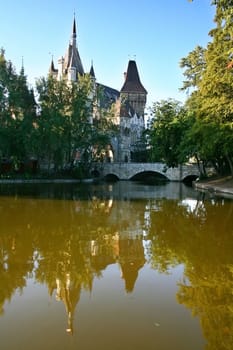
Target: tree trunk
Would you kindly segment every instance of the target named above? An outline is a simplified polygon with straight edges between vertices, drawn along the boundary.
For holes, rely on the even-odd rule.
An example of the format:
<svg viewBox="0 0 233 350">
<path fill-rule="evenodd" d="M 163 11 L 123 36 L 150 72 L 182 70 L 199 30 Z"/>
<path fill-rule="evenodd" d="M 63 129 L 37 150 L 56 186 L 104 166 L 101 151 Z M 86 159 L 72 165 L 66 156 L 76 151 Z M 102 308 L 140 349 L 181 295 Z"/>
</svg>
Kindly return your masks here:
<svg viewBox="0 0 233 350">
<path fill-rule="evenodd" d="M 204 162 L 201 163 L 201 162 L 197 154 L 195 154 L 195 156 L 197 163 L 200 174 L 200 177 L 206 177 L 206 170 L 205 172 Z"/>
<path fill-rule="evenodd" d="M 230 169 L 231 175 L 233 178 L 233 163 L 229 155 L 227 154 L 226 153 L 226 158 L 228 162 Z"/>
</svg>

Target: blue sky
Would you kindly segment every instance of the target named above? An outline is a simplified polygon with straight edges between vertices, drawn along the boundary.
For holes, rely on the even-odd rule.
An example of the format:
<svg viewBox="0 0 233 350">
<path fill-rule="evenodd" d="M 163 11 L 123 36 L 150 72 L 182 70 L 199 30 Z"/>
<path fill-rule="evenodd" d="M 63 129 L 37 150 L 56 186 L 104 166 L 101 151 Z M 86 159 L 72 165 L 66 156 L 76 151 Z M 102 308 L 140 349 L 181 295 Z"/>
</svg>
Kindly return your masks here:
<svg viewBox="0 0 233 350">
<path fill-rule="evenodd" d="M 183 78 L 182 71 L 179 65 L 180 59 L 184 57 L 198 45 L 205 46 L 210 39 L 208 35 L 209 30 L 214 27 L 214 7 L 210 5 L 211 0 L 195 0 L 192 4 L 187 0 L 67 0 L 17 0 L 7 1 L 1 0 L 0 36 L 0 46 L 6 50 L 6 58 L 11 60 L 19 72 L 23 56 L 25 72 L 30 83 L 34 84 L 36 78 L 47 75 L 52 55 L 56 66 L 58 58 L 65 54 L 71 34 L 74 11 L 77 25 L 77 44 L 85 71 L 89 71 L 92 59 L 97 80 L 104 84 L 117 89 L 121 89 L 123 82 L 123 73 L 127 70 L 128 59 L 136 59 L 137 64 L 142 83 L 148 92 L 148 104 L 163 99 L 174 98 L 183 102 L 187 96 L 179 91 Z"/>
</svg>

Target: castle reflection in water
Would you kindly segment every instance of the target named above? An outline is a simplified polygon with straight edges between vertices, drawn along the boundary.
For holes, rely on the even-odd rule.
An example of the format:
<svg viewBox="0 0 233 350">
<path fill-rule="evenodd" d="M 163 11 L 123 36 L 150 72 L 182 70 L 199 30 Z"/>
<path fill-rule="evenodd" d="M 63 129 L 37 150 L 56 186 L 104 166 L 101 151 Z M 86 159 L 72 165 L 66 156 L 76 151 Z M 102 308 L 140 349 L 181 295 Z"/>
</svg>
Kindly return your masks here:
<svg viewBox="0 0 233 350">
<path fill-rule="evenodd" d="M 63 302 L 65 306 L 68 319 L 67 332 L 73 333 L 73 316 L 80 298 L 80 294 L 83 289 L 91 293 L 94 278 L 98 278 L 109 265 L 116 263 L 119 267 L 119 278 L 123 279 L 126 293 L 133 292 L 139 271 L 146 262 L 143 242 L 145 202 L 138 203 L 140 209 L 135 211 L 135 205 L 125 197 L 118 201 L 114 201 L 111 185 L 107 185 L 102 195 L 94 190 L 88 193 L 88 198 L 83 199 L 81 194 L 73 192 L 68 200 L 60 187 L 58 193 L 49 187 L 44 187 L 42 191 L 34 192 L 33 188 L 26 188 L 26 198 L 17 193 L 24 189 L 18 188 L 13 197 L 1 197 L 1 232 L 0 243 L 2 264 L 1 279 L 0 310 L 2 310 L 6 300 L 10 300 L 17 288 L 23 289 L 27 284 L 27 278 L 33 276 L 37 282 L 46 284 L 50 295 Z"/>
<path fill-rule="evenodd" d="M 176 184 L 167 184 L 163 186 L 144 186 L 128 183 L 127 184 L 92 186 L 88 189 L 81 186 L 72 186 L 68 189 L 62 186 L 1 187 L 0 203 L 0 314 L 4 316 L 7 301 L 11 301 L 17 290 L 23 291 L 31 278 L 38 285 L 45 285 L 51 297 L 65 305 L 67 317 L 66 331 L 71 335 L 74 331 L 74 315 L 79 309 L 82 291 L 93 293 L 94 281 L 100 279 L 105 272 L 113 266 L 119 267 L 117 277 L 123 284 L 127 295 L 135 291 L 140 273 L 147 265 L 165 275 L 171 267 L 182 265 L 184 269 L 183 279 L 177 283 L 176 299 L 178 303 L 184 305 L 199 317 L 203 332 L 212 348 L 220 348 L 219 343 L 226 342 L 229 349 L 232 344 L 232 304 L 233 269 L 232 252 L 233 202 L 216 198 L 205 200 L 205 196 L 190 189 Z M 218 337 L 216 337 L 216 311 L 218 315 Z"/>
</svg>

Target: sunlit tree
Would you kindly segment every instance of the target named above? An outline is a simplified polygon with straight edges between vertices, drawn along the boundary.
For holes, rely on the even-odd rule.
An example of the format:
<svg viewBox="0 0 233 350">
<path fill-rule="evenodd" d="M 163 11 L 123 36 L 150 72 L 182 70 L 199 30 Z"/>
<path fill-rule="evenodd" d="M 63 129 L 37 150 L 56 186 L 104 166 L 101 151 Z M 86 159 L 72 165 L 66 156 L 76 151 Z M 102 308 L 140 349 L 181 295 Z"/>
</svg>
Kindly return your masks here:
<svg viewBox="0 0 233 350">
<path fill-rule="evenodd" d="M 80 154 L 79 161 L 79 166 L 88 166 L 96 153 L 92 150 L 102 148 L 109 143 L 110 132 L 109 132 L 111 124 L 108 121 L 108 113 L 102 111 L 99 107 L 94 105 L 95 101 L 92 95 L 92 84 L 90 76 L 86 75 L 79 78 L 78 82 L 69 83 L 65 80 L 58 81 L 51 76 L 38 80 L 37 84 L 37 88 L 39 95 L 39 105 L 41 110 L 37 125 L 37 130 L 39 142 L 38 154 L 41 159 L 47 158 L 48 168 L 52 163 L 57 170 L 65 164 L 69 164 L 75 156 L 76 151 Z M 94 120 L 93 112 L 97 108 L 99 119 Z"/>
<path fill-rule="evenodd" d="M 172 99 L 164 100 L 154 103 L 152 110 L 152 117 L 151 124 L 147 132 L 151 151 L 151 161 L 164 161 L 167 165 L 172 167 L 176 166 L 180 163 L 187 161 L 189 157 L 193 155 L 191 149 L 181 147 L 183 139 L 188 130 L 191 119 L 187 118 L 187 112 L 183 105 L 178 101 Z"/>
<path fill-rule="evenodd" d="M 216 9 L 214 21 L 216 27 L 209 32 L 211 39 L 206 48 L 196 47 L 189 55 L 181 60 L 181 67 L 185 69 L 184 72 L 185 79 L 182 90 L 192 90 L 186 104 L 196 116 L 196 120 L 193 130 L 193 140 L 195 140 L 198 152 L 204 161 L 209 159 L 219 174 L 229 173 L 233 174 L 233 105 L 232 101 L 233 87 L 233 66 L 232 61 L 233 48 L 232 43 L 233 33 L 232 29 L 233 13 L 232 1 L 217 0 L 212 2 Z M 196 137 L 196 131 L 198 128 L 200 137 Z M 192 138 L 192 132 L 190 132 L 190 138 Z"/>
</svg>

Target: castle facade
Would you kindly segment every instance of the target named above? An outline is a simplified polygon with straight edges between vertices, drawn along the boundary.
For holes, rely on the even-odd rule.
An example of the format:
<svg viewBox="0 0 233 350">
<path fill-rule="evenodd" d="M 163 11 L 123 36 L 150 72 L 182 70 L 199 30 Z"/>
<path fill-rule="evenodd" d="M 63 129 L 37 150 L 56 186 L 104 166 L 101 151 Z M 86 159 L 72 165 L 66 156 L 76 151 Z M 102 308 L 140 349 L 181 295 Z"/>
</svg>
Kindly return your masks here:
<svg viewBox="0 0 233 350">
<path fill-rule="evenodd" d="M 107 152 L 108 152 L 108 161 L 125 162 L 135 161 L 135 156 L 142 148 L 141 138 L 145 127 L 144 115 L 147 96 L 147 92 L 140 80 L 137 66 L 135 60 L 129 60 L 127 70 L 125 74 L 125 80 L 120 91 L 110 87 L 98 83 L 96 79 L 93 64 L 92 64 L 89 73 L 93 82 L 93 88 L 96 89 L 97 87 L 101 88 L 103 97 L 102 106 L 108 108 L 114 105 L 115 115 L 114 121 L 119 127 L 119 136 L 113 138 Z M 71 37 L 66 53 L 58 61 L 58 68 L 56 68 L 52 59 L 49 71 L 50 74 L 57 79 L 60 80 L 65 78 L 69 82 L 74 82 L 78 81 L 78 77 L 86 74 L 84 70 L 77 45 L 76 22 L 74 18 Z"/>
</svg>

